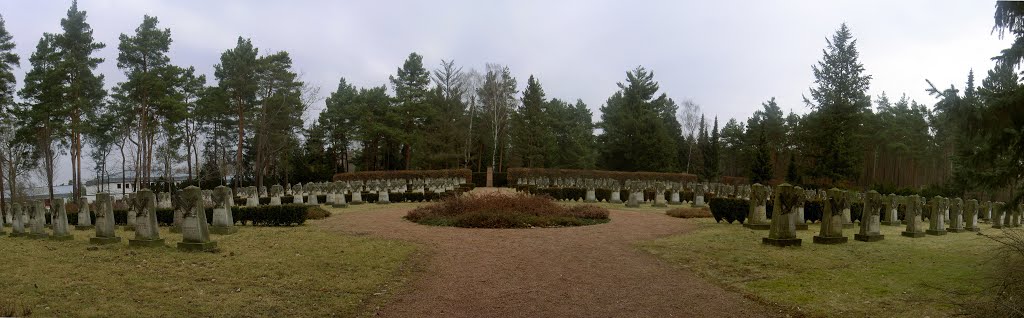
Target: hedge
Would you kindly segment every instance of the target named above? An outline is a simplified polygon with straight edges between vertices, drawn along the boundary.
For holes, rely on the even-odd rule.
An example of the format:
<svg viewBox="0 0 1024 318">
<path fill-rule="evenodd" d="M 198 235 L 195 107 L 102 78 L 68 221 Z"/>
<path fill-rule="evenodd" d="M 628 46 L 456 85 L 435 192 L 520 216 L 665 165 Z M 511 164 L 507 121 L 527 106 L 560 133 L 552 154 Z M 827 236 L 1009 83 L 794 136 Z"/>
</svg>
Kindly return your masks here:
<svg viewBox="0 0 1024 318">
<path fill-rule="evenodd" d="M 627 180 L 643 180 L 677 182 L 694 182 L 698 180 L 696 175 L 681 173 L 639 172 L 604 171 L 600 170 L 547 169 L 539 168 L 509 168 L 507 171 L 507 180 L 513 184 L 519 184 L 518 179 L 534 177 L 563 178 L 615 179 L 621 182 Z"/>
<path fill-rule="evenodd" d="M 712 214 L 717 222 L 725 221 L 731 223 L 738 221 L 743 225 L 749 212 L 749 201 L 744 199 L 724 198 L 713 198 L 708 201 Z M 806 201 L 804 207 L 804 221 L 813 223 L 822 220 L 823 204 L 819 201 Z M 766 205 L 766 214 L 769 219 L 772 217 L 773 206 L 773 202 L 769 201 Z M 851 216 L 854 210 L 851 207 Z"/>
<path fill-rule="evenodd" d="M 231 208 L 232 215 L 233 219 L 236 223 L 244 225 L 249 224 L 259 226 L 277 226 L 300 225 L 306 221 L 307 217 L 307 209 L 312 206 L 303 204 L 284 204 L 276 206 L 264 205 L 254 207 L 236 206 Z M 173 224 L 174 209 L 157 208 L 156 211 L 158 224 L 165 225 L 169 225 Z M 114 214 L 115 224 L 122 225 L 127 224 L 127 210 L 113 210 Z M 72 226 L 78 224 L 78 213 L 68 214 L 68 223 Z M 212 222 L 213 216 L 213 208 L 206 208 L 205 212 L 208 222 Z M 90 213 L 92 224 L 95 224 L 95 213 Z"/>
<path fill-rule="evenodd" d="M 467 180 L 472 180 L 472 172 L 468 169 L 446 169 L 444 170 L 405 170 L 383 171 L 371 171 L 335 174 L 332 179 L 335 181 L 357 181 L 375 180 L 398 179 L 407 179 L 444 178 L 463 178 Z"/>
</svg>

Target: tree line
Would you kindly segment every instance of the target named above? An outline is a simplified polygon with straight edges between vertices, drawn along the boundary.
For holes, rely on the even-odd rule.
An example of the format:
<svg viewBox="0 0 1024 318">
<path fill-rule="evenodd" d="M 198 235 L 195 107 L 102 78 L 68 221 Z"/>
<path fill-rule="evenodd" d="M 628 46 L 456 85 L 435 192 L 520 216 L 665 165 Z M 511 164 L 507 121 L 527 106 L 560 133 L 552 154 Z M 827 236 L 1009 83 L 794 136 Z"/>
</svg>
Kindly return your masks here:
<svg viewBox="0 0 1024 318">
<path fill-rule="evenodd" d="M 61 33 L 43 35 L 30 58 L 22 89 L 16 92 L 14 69 L 20 65 L 12 37 L 0 22 L 0 85 L 0 187 L 14 188 L 29 171 L 40 171 L 52 191 L 56 158 L 65 154 L 71 157 L 74 190 L 80 192 L 83 184 L 82 157 L 88 154 L 98 179 L 144 187 L 164 187 L 175 171 L 185 171 L 191 184 L 206 186 L 225 184 L 237 186 L 318 181 L 337 173 L 355 171 L 469 168 L 475 171 L 521 167 L 693 173 L 712 182 L 726 176 L 749 178 L 753 182 L 788 182 L 811 186 L 882 187 L 892 189 L 932 187 L 957 192 L 1004 188 L 1019 181 L 1020 152 L 1005 152 L 1003 147 L 983 147 L 991 140 L 1012 144 L 1020 140 L 991 131 L 989 127 L 1020 127 L 1008 105 L 1020 88 L 1013 57 L 1005 57 L 978 87 L 970 73 L 964 90 L 931 88 L 937 100 L 933 108 L 904 97 L 868 96 L 871 77 L 861 63 L 852 32 L 844 23 L 826 43 L 821 60 L 811 68 L 816 82 L 804 96 L 805 114 L 788 113 L 771 97 L 744 121 L 705 116 L 701 106 L 689 99 L 677 101 L 662 91 L 651 70 L 641 67 L 628 71 L 617 89 L 599 108 L 598 121 L 583 100 L 551 98 L 545 93 L 540 77 L 528 76 L 523 91 L 507 65 L 489 64 L 479 70 L 444 60 L 428 69 L 421 55 L 412 52 L 389 78 L 388 85 L 358 88 L 343 77 L 323 101 L 326 107 L 307 124 L 302 115 L 319 100 L 319 89 L 301 81 L 287 52 L 260 52 L 249 39 L 239 37 L 235 46 L 222 52 L 210 81 L 191 66 L 174 65 L 167 54 L 172 43 L 171 30 L 160 27 L 157 17 L 145 16 L 134 33 L 119 36 L 117 65 L 127 78 L 106 91 L 103 76 L 94 70 L 104 60 L 94 55 L 106 45 L 95 41 L 85 13 L 74 2 L 61 23 Z M 1016 15 L 997 13 L 997 26 L 1015 35 Z M 138 171 L 131 180 L 110 180 L 110 172 Z M 999 3 L 997 12 L 1016 12 L 1012 4 Z M 106 167 L 112 156 L 120 167 Z M 995 122 L 979 126 L 978 118 Z"/>
</svg>

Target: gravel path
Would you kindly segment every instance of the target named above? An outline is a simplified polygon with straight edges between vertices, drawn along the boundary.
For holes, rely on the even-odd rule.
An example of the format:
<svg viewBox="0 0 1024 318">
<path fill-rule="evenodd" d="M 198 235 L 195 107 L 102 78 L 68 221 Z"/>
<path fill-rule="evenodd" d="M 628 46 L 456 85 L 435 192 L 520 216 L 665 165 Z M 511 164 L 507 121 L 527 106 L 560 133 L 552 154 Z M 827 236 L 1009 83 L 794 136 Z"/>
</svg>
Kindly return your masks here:
<svg viewBox="0 0 1024 318">
<path fill-rule="evenodd" d="M 707 282 L 692 273 L 680 270 L 634 247 L 634 242 L 690 231 L 696 227 L 692 223 L 652 212 L 612 211 L 610 223 L 583 227 L 540 229 L 467 229 L 418 225 L 401 219 L 412 205 L 397 205 L 367 211 L 339 213 L 319 224 L 330 229 L 350 233 L 411 241 L 421 245 L 426 253 L 422 268 L 416 269 L 412 283 L 377 312 L 378 316 L 391 317 L 752 317 L 779 316 L 778 311 Z"/>
</svg>

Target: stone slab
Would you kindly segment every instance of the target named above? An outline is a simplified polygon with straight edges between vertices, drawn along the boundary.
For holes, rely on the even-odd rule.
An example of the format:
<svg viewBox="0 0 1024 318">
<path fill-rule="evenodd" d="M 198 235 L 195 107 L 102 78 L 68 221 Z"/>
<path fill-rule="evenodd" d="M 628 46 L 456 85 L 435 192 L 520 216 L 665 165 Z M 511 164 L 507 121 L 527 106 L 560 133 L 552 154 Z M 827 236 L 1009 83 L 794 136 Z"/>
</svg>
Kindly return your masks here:
<svg viewBox="0 0 1024 318">
<path fill-rule="evenodd" d="M 884 235 L 863 235 L 858 233 L 854 235 L 854 239 L 858 241 L 869 242 L 873 242 L 880 241 L 884 239 Z"/>
<path fill-rule="evenodd" d="M 843 236 L 839 237 L 825 237 L 817 235 L 813 237 L 813 243 L 820 244 L 842 244 L 848 242 L 848 237 Z"/>
<path fill-rule="evenodd" d="M 87 226 L 79 225 L 75 225 L 75 230 L 93 230 L 94 228 L 95 227 L 91 225 Z"/>
<path fill-rule="evenodd" d="M 947 232 L 956 233 L 962 233 L 967 232 L 970 231 L 965 228 L 959 229 L 951 228 L 947 228 L 946 230 Z"/>
<path fill-rule="evenodd" d="M 232 227 L 222 226 L 211 226 L 209 229 L 211 234 L 214 234 L 225 235 L 237 233 L 238 230 L 237 227 L 231 226 Z"/>
<path fill-rule="evenodd" d="M 180 242 L 176 245 L 179 251 L 194 252 L 210 251 L 216 249 L 218 243 L 214 241 L 199 243 L 195 242 Z"/>
<path fill-rule="evenodd" d="M 147 240 L 139 240 L 129 239 L 129 247 L 161 247 L 165 246 L 165 239 Z"/>
<path fill-rule="evenodd" d="M 925 237 L 927 233 L 923 232 L 912 232 L 904 231 L 900 233 L 902 234 L 901 235 L 905 237 L 918 238 Z"/>
<path fill-rule="evenodd" d="M 781 247 L 792 246 L 801 246 L 802 240 L 797 238 L 795 239 L 779 239 L 763 238 L 762 241 L 763 244 Z"/>
<path fill-rule="evenodd" d="M 53 235 L 49 237 L 51 240 L 62 241 L 66 241 L 73 240 L 74 238 L 74 236 L 70 235 L 63 235 L 61 236 Z"/>
<path fill-rule="evenodd" d="M 971 228 L 969 227 L 964 229 L 968 230 L 966 231 L 975 232 L 979 232 L 980 230 L 980 228 L 979 227 L 975 227 Z"/>
<path fill-rule="evenodd" d="M 90 238 L 90 244 L 101 245 L 119 243 L 122 239 L 119 237 L 106 238 L 104 237 L 94 237 Z"/>
<path fill-rule="evenodd" d="M 746 228 L 753 230 L 770 230 L 771 226 L 770 224 L 744 224 L 743 226 Z"/>
<path fill-rule="evenodd" d="M 947 231 L 943 230 L 929 230 L 931 229 L 924 231 L 929 235 L 937 235 L 935 236 L 942 235 L 946 235 L 947 233 Z"/>
</svg>

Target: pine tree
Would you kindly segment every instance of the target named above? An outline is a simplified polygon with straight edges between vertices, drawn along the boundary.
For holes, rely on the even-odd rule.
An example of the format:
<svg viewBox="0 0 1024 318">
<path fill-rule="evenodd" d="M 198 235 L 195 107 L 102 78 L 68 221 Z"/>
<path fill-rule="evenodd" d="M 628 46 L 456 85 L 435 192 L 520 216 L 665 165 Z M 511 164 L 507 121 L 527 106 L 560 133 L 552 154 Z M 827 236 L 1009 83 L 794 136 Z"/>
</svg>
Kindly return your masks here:
<svg viewBox="0 0 1024 318">
<path fill-rule="evenodd" d="M 547 109 L 547 103 L 543 89 L 537 79 L 531 75 L 528 79 L 526 89 L 522 92 L 521 105 L 517 112 L 513 114 L 513 123 L 512 134 L 514 142 L 513 147 L 518 154 L 524 167 L 547 167 L 553 160 L 550 156 L 552 151 L 556 151 L 554 144 L 554 139 L 551 133 L 552 125 L 551 121 L 552 113 Z"/>
<path fill-rule="evenodd" d="M 404 169 L 412 169 L 412 152 L 414 147 L 418 148 L 425 140 L 424 122 L 432 116 L 431 109 L 427 104 L 428 93 L 430 81 L 430 74 L 423 65 L 422 56 L 414 52 L 409 55 L 401 67 L 397 69 L 396 75 L 388 77 L 395 91 L 395 101 L 398 105 L 398 110 L 404 119 L 401 138 Z"/>
<path fill-rule="evenodd" d="M 766 134 L 763 128 L 758 134 L 759 135 L 755 149 L 755 156 L 752 163 L 751 182 L 765 184 L 772 179 L 772 166 L 770 154 L 770 146 L 767 141 Z"/>
<path fill-rule="evenodd" d="M 800 178 L 798 173 L 794 154 L 791 154 L 789 163 L 787 167 L 787 171 L 786 180 L 788 183 L 796 185 L 800 182 Z"/>
<path fill-rule="evenodd" d="M 0 15 L 0 214 L 7 215 L 7 204 L 6 189 L 11 189 L 10 194 L 15 192 L 12 184 L 4 180 L 8 174 L 14 175 L 12 167 L 15 160 L 14 155 L 6 151 L 14 141 L 13 134 L 13 119 L 11 115 L 16 82 L 13 67 L 20 67 L 20 57 L 13 51 L 16 47 L 13 37 L 7 30 L 5 20 Z"/>
<path fill-rule="evenodd" d="M 20 127 L 16 134 L 16 139 L 20 142 L 32 145 L 32 161 L 42 163 L 50 198 L 53 199 L 54 173 L 54 160 L 67 144 L 61 137 L 65 135 L 65 121 L 68 114 L 64 98 L 67 88 L 64 84 L 66 76 L 61 69 L 61 55 L 57 49 L 54 34 L 45 33 L 39 41 L 34 52 L 29 59 L 32 67 L 25 75 L 24 85 L 18 94 L 25 101 L 12 110 L 17 122 L 15 126 Z"/>
<path fill-rule="evenodd" d="M 870 97 L 866 94 L 872 77 L 864 74 L 864 67 L 858 60 L 858 54 L 856 43 L 848 27 L 843 23 L 840 28 L 828 43 L 822 60 L 813 67 L 816 86 L 810 91 L 813 102 L 805 97 L 805 101 L 814 111 L 808 115 L 812 125 L 814 147 L 811 154 L 815 161 L 813 174 L 835 181 L 854 179 L 860 171 L 859 167 L 864 147 L 862 125 L 866 113 L 870 112 Z"/>
<path fill-rule="evenodd" d="M 226 109 L 225 112 L 231 114 L 230 118 L 234 121 L 237 127 L 234 173 L 233 186 L 237 189 L 244 173 L 243 157 L 246 132 L 248 122 L 246 118 L 250 116 L 256 102 L 256 94 L 258 87 L 256 80 L 258 50 L 252 44 L 250 40 L 239 37 L 235 48 L 227 50 L 221 54 L 220 63 L 214 66 L 214 75 L 218 82 L 218 88 L 224 95 Z"/>
</svg>

